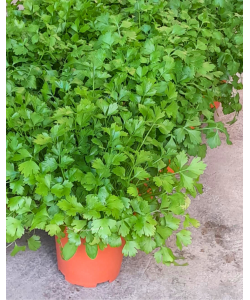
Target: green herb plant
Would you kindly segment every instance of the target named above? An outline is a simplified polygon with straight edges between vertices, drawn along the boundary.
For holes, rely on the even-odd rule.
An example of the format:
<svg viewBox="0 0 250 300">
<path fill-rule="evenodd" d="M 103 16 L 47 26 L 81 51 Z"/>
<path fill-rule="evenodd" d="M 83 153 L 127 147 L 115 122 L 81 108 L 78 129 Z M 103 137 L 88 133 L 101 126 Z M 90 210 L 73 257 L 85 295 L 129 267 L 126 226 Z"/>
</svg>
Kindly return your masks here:
<svg viewBox="0 0 250 300">
<path fill-rule="evenodd" d="M 16 244 L 11 255 L 26 249 L 17 240 L 27 232 L 32 234 L 28 241 L 28 248 L 36 251 L 41 245 L 40 238 L 34 230 L 45 230 L 51 236 L 62 238 L 67 230 L 68 242 L 62 250 L 63 259 L 70 259 L 83 241 L 90 259 L 96 257 L 98 248 L 103 249 L 108 245 L 118 248 L 125 239 L 125 245 L 122 251 L 125 256 L 135 256 L 138 250 L 154 254 L 156 261 L 169 265 L 178 265 L 178 258 L 168 246 L 168 239 L 173 235 L 180 250 L 191 243 L 191 234 L 188 227 L 198 227 L 200 223 L 186 212 L 192 198 L 203 191 L 199 179 L 206 167 L 203 161 L 208 146 L 213 149 L 221 144 L 219 132 L 225 134 L 227 143 L 231 144 L 227 130 L 222 122 L 215 122 L 213 102 L 220 100 L 224 114 L 235 113 L 234 122 L 241 108 L 239 94 L 232 91 L 242 89 L 238 74 L 242 73 L 243 66 L 242 61 L 242 0 L 144 0 L 25 0 L 14 5 L 7 0 L 7 89 L 7 209 L 6 230 L 7 242 Z M 24 4 L 24 10 L 18 10 L 18 4 Z"/>
</svg>

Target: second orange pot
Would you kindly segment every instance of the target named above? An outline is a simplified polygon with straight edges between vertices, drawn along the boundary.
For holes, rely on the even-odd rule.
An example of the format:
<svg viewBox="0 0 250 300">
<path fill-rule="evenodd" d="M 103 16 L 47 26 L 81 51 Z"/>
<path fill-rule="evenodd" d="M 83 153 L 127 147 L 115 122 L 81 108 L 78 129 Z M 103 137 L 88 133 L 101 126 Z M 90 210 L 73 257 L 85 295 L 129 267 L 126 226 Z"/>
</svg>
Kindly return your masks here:
<svg viewBox="0 0 250 300">
<path fill-rule="evenodd" d="M 217 110 L 220 105 L 220 102 L 216 101 L 214 101 L 214 104 L 210 104 L 210 107 L 213 108 L 215 107 Z"/>
<path fill-rule="evenodd" d="M 56 243 L 57 260 L 58 264 L 58 268 L 62 273 L 65 277 L 65 280 L 73 284 L 85 287 L 96 287 L 97 284 L 108 281 L 111 282 L 115 280 L 119 274 L 122 262 L 123 257 L 122 250 L 125 243 L 125 239 L 122 239 L 122 246 L 113 248 L 109 246 L 103 250 L 98 249 L 97 257 L 93 260 L 89 258 L 86 252 L 85 245 L 82 243 L 78 248 L 74 256 L 70 259 L 66 261 L 61 257 L 60 244 Z M 61 245 L 63 246 L 68 242 L 67 232 L 65 237 L 61 239 Z"/>
</svg>

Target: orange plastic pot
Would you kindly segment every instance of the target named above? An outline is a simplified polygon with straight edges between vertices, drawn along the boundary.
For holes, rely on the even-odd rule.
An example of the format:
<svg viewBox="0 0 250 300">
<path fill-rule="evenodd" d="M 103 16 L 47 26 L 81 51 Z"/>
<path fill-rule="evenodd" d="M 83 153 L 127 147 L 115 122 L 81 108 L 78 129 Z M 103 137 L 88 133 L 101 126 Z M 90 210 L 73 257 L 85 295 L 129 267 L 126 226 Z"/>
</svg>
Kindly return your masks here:
<svg viewBox="0 0 250 300">
<path fill-rule="evenodd" d="M 167 169 L 167 173 L 175 173 L 173 169 L 168 166 L 166 169 Z M 196 129 L 192 126 L 189 128 L 194 129 Z M 170 159 L 169 162 L 170 163 L 171 163 Z"/>
<path fill-rule="evenodd" d="M 220 105 L 220 102 L 216 101 L 214 101 L 214 104 L 210 104 L 210 107 L 213 108 L 215 107 L 217 110 Z M 222 81 L 220 82 L 224 84 L 228 82 L 226 80 L 222 80 Z"/>
<path fill-rule="evenodd" d="M 173 169 L 172 170 L 169 166 L 166 168 L 168 173 L 175 173 Z"/>
<path fill-rule="evenodd" d="M 82 242 L 78 248 L 74 256 L 70 259 L 66 261 L 61 257 L 60 244 L 56 243 L 56 250 L 57 256 L 58 268 L 62 273 L 65 277 L 65 280 L 72 284 L 82 286 L 87 288 L 91 288 L 96 287 L 98 283 L 102 283 L 107 281 L 111 282 L 115 280 L 119 274 L 122 262 L 123 257 L 122 250 L 125 243 L 125 239 L 122 239 L 122 246 L 113 248 L 108 245 L 104 250 L 98 249 L 97 257 L 93 260 L 89 258 L 86 252 L 85 246 Z M 61 239 L 61 245 L 63 246 L 68 242 L 67 232 L 65 237 Z"/>
<path fill-rule="evenodd" d="M 220 105 L 220 102 L 216 101 L 214 101 L 214 104 L 210 104 L 210 107 L 213 108 L 215 107 L 217 110 Z"/>
</svg>

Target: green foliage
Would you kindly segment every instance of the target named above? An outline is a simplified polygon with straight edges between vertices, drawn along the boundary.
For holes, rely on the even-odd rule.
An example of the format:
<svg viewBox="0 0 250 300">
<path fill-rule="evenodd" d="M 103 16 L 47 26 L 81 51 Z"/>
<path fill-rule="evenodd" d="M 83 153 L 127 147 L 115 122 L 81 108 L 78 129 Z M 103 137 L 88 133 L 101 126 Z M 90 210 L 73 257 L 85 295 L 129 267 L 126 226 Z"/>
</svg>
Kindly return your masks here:
<svg viewBox="0 0 250 300">
<path fill-rule="evenodd" d="M 98 247 L 95 243 L 95 245 L 91 245 L 87 243 L 86 246 L 86 252 L 88 256 L 92 259 L 95 259 L 97 255 L 98 251 Z"/>
<path fill-rule="evenodd" d="M 62 256 L 64 260 L 68 260 L 73 257 L 77 250 L 78 246 L 75 246 L 77 245 L 71 243 L 68 241 L 65 245 L 62 250 Z"/>
<path fill-rule="evenodd" d="M 41 245 L 40 238 L 39 236 L 33 235 L 32 237 L 28 239 L 28 245 L 29 249 L 35 251 L 40 248 Z"/>
<path fill-rule="evenodd" d="M 60 238 L 66 226 L 69 240 L 62 250 L 63 259 L 71 259 L 84 238 L 87 253 L 92 260 L 97 256 L 98 248 L 103 249 L 109 244 L 113 248 L 121 245 L 121 236 L 126 242 L 122 252 L 126 256 L 135 256 L 139 249 L 149 254 L 157 248 L 154 256 L 157 262 L 177 265 L 177 259 L 170 248 L 166 247 L 166 242 L 171 235 L 176 236 L 176 245 L 180 250 L 191 243 L 191 231 L 185 230 L 191 226 L 199 227 L 199 222 L 185 213 L 190 203 L 190 195 L 194 197 L 203 191 L 199 179 L 206 167 L 203 161 L 208 146 L 213 149 L 221 144 L 220 135 L 225 134 L 227 143 L 231 144 L 227 131 L 223 123 L 215 122 L 212 105 L 215 100 L 221 102 L 224 114 L 240 112 L 239 93 L 232 97 L 232 91 L 243 88 L 237 75 L 243 71 L 242 18 L 242 0 L 167 1 L 159 0 L 139 1 L 93 0 L 79 1 L 25 0 L 24 5 L 25 9 L 21 12 L 8 0 L 6 74 L 7 108 L 6 112 L 7 122 L 7 243 L 16 242 L 25 232 L 40 229 Z M 37 250 L 41 244 L 38 236 L 34 235 L 28 241 L 29 250 Z M 12 255 L 26 248 L 15 244 Z"/>
<path fill-rule="evenodd" d="M 15 256 L 18 252 L 23 251 L 27 250 L 26 249 L 26 246 L 19 246 L 15 244 L 14 248 L 11 253 L 11 256 Z"/>
</svg>

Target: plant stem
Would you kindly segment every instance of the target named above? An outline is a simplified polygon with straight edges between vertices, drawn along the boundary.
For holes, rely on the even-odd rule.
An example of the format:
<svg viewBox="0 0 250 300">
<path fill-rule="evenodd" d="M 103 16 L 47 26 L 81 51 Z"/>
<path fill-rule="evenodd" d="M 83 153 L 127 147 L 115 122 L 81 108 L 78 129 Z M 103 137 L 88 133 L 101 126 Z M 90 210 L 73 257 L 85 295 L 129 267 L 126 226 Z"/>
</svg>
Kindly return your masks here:
<svg viewBox="0 0 250 300">
<path fill-rule="evenodd" d="M 140 146 L 137 150 L 138 152 L 144 144 L 145 141 L 152 129 L 155 124 L 154 122 L 151 127 L 147 133 L 143 141 Z"/>
<path fill-rule="evenodd" d="M 95 76 L 95 69 L 93 64 L 93 85 L 92 83 L 93 89 L 93 93 L 95 89 L 95 80 L 94 82 Z"/>
<path fill-rule="evenodd" d="M 7 246 L 5 247 L 7 248 L 13 244 L 14 242 L 15 244 L 15 241 L 11 243 Z"/>
<path fill-rule="evenodd" d="M 161 212 L 165 210 L 169 211 L 169 209 L 165 208 L 166 209 L 158 210 L 157 210 L 150 212 L 150 214 L 158 212 L 159 213 L 163 213 Z"/>
<path fill-rule="evenodd" d="M 117 23 L 118 33 L 120 37 L 121 37 L 119 25 Z"/>
<path fill-rule="evenodd" d="M 155 124 L 156 123 L 153 123 L 146 135 L 142 142 L 140 146 L 136 151 L 139 151 L 143 145 L 145 141 L 152 129 Z M 134 163 L 133 166 L 130 172 L 129 176 L 128 183 L 130 182 L 132 173 L 134 169 L 134 165 L 135 167 Z"/>
</svg>

